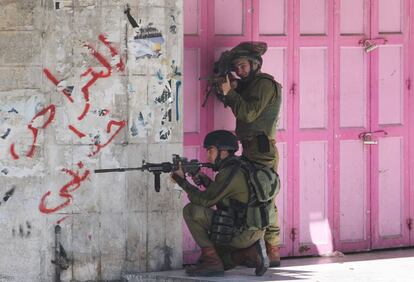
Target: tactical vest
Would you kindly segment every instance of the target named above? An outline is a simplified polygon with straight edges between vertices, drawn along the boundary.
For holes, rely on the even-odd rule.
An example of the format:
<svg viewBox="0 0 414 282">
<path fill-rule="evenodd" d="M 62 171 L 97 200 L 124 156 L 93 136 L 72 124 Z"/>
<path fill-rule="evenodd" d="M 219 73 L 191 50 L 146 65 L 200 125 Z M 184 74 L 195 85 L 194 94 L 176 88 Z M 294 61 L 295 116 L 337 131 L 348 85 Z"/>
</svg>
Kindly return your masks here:
<svg viewBox="0 0 414 282">
<path fill-rule="evenodd" d="M 274 203 L 274 199 L 280 189 L 280 184 L 279 177 L 272 168 L 250 161 L 247 158 L 242 157 L 232 160 L 231 164 L 233 167 L 232 172 L 225 182 L 230 182 L 236 171 L 241 169 L 247 181 L 249 195 L 247 203 L 242 203 L 234 199 L 229 199 L 229 206 L 225 207 L 217 204 L 217 209 L 214 213 L 210 233 L 210 239 L 217 244 L 228 244 L 232 239 L 236 231 L 249 230 L 260 230 L 265 228 L 275 222 L 276 218 Z"/>
<path fill-rule="evenodd" d="M 273 89 L 269 89 L 269 91 L 265 93 L 262 93 L 262 95 L 271 95 L 273 96 L 269 103 L 261 113 L 257 119 L 252 122 L 247 123 L 239 119 L 236 120 L 236 134 L 240 140 L 244 140 L 258 135 L 264 133 L 272 140 L 276 134 L 276 130 L 277 124 L 281 103 L 281 85 L 274 80 L 272 76 L 265 73 L 258 73 L 248 85 L 240 89 L 236 89 L 243 98 L 248 102 L 249 98 L 248 93 L 252 92 L 257 83 L 260 83 L 261 80 L 267 80 L 273 82 Z"/>
</svg>

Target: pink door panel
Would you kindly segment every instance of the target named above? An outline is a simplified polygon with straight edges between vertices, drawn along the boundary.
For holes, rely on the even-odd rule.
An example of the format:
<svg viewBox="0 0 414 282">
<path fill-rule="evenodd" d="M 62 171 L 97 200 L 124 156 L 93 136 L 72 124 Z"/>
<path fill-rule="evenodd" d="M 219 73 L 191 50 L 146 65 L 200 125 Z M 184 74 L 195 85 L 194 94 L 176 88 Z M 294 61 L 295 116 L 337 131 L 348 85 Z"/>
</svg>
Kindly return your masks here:
<svg viewBox="0 0 414 282">
<path fill-rule="evenodd" d="M 302 141 L 300 144 L 300 152 L 299 157 L 300 161 L 299 168 L 300 173 L 299 178 L 299 193 L 300 197 L 299 202 L 300 209 L 299 216 L 300 220 L 299 231 L 299 254 L 304 255 L 310 253 L 329 253 L 332 249 L 332 237 L 330 225 L 330 212 L 328 204 L 329 199 L 328 173 L 328 143 L 325 141 Z"/>
<path fill-rule="evenodd" d="M 327 8 L 328 0 L 300 0 L 298 4 L 300 5 L 300 35 L 321 35 L 327 33 L 327 25 L 328 21 L 327 12 Z"/>
<path fill-rule="evenodd" d="M 370 82 L 371 57 L 360 44 L 361 38 L 369 38 L 370 7 L 369 1 L 359 0 L 343 0 L 335 2 L 336 12 L 340 15 L 334 21 L 335 39 L 334 59 L 335 63 L 335 98 L 334 108 L 337 113 L 334 117 L 335 122 L 334 131 L 334 165 L 336 173 L 334 179 L 334 221 L 335 249 L 347 252 L 366 249 L 370 248 L 371 217 L 370 154 L 371 147 L 364 145 L 360 138 L 361 133 L 370 131 L 371 113 L 370 106 L 371 92 L 369 88 Z"/>
<path fill-rule="evenodd" d="M 410 133 L 408 141 L 409 143 L 409 158 L 408 169 L 405 170 L 408 171 L 408 180 L 406 180 L 410 188 L 409 194 L 406 196 L 409 200 L 410 205 L 409 218 L 406 219 L 406 223 L 409 228 L 410 238 L 410 245 L 414 247 L 414 233 L 413 229 L 414 219 L 414 159 L 414 148 L 413 144 L 414 136 L 414 114 L 412 114 L 413 104 L 414 106 L 414 100 L 412 86 L 412 77 L 414 73 L 414 64 L 411 63 L 409 67 L 408 72 L 409 76 L 406 82 L 409 94 L 409 100 L 407 104 L 411 105 L 410 106 L 409 111 L 410 112 L 408 121 L 410 126 L 409 131 Z M 413 18 L 414 12 L 414 5 L 411 2 L 410 9 L 406 8 L 410 13 L 410 24 L 409 22 L 410 30 L 410 41 L 408 45 L 409 47 L 408 58 L 412 58 L 414 55 L 414 22 Z"/>
<path fill-rule="evenodd" d="M 184 105 L 185 110 L 184 115 L 184 133 L 198 133 L 200 130 L 200 107 L 195 105 L 200 105 L 200 84 L 199 80 L 200 74 L 200 50 L 196 48 L 186 48 L 184 51 L 184 55 L 185 59 L 184 64 L 184 72 L 187 78 L 184 85 Z"/>
<path fill-rule="evenodd" d="M 375 133 L 374 138 L 378 140 L 378 144 L 371 147 L 371 179 L 372 193 L 371 197 L 372 205 L 372 248 L 394 247 L 409 244 L 409 229 L 405 221 L 409 218 L 409 192 L 408 155 L 409 151 L 408 120 L 409 115 L 407 82 L 409 69 L 408 60 L 408 21 L 409 1 L 381 1 L 372 6 L 373 11 L 378 11 L 377 18 L 375 13 L 371 20 L 371 38 L 383 38 L 387 40 L 375 50 L 371 52 L 371 89 L 372 93 L 371 104 L 371 131 Z"/>
<path fill-rule="evenodd" d="M 282 35 L 286 34 L 287 30 L 287 19 L 286 15 L 287 7 L 285 0 L 259 0 L 259 8 L 258 27 L 260 35 Z"/>
<path fill-rule="evenodd" d="M 300 56 L 299 79 L 299 88 L 300 92 L 299 97 L 299 106 L 300 110 L 299 115 L 299 125 L 300 129 L 311 129 L 315 128 L 325 129 L 328 125 L 327 80 L 327 50 L 323 47 L 302 47 L 299 51 Z"/>
<path fill-rule="evenodd" d="M 366 9 L 365 0 L 342 0 L 336 2 L 340 11 L 340 20 L 339 18 L 340 33 L 341 35 L 364 34 L 365 18 L 365 13 Z"/>
<path fill-rule="evenodd" d="M 214 0 L 214 35 L 243 35 L 243 28 L 244 16 L 243 12 L 244 8 L 244 0 Z M 231 20 L 228 19 L 231 14 Z"/>
<path fill-rule="evenodd" d="M 294 28 L 293 87 L 293 123 L 294 128 L 292 141 L 295 146 L 293 150 L 293 182 L 294 195 L 293 199 L 294 213 L 293 218 L 294 234 L 298 234 L 298 238 L 294 243 L 294 255 L 301 255 L 325 254 L 333 251 L 333 235 L 332 224 L 333 216 L 332 163 L 333 159 L 332 132 L 332 73 L 333 69 L 332 56 L 332 12 L 333 2 L 323 0 L 296 0 L 294 14 Z"/>
<path fill-rule="evenodd" d="M 367 165 L 367 157 L 366 149 L 359 140 L 344 140 L 340 142 L 339 155 L 339 166 L 340 170 L 339 181 L 339 228 L 339 238 L 342 243 L 364 242 L 367 238 L 367 229 L 369 229 L 367 217 L 369 217 L 367 205 L 368 198 L 367 191 L 367 185 L 366 181 L 367 177 L 366 169 Z"/>
</svg>

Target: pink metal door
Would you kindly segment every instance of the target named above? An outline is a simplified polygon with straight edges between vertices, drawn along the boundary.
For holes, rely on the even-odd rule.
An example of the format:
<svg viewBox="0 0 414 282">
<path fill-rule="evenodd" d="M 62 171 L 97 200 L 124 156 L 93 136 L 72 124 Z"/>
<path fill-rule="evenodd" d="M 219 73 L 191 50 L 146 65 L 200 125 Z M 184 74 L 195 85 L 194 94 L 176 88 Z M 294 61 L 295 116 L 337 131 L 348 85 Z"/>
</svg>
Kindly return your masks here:
<svg viewBox="0 0 414 282">
<path fill-rule="evenodd" d="M 414 149 L 409 146 L 414 137 L 413 116 L 409 111 L 414 98 L 409 96 L 414 44 L 414 23 L 409 37 L 409 20 L 414 14 L 414 8 L 408 0 L 247 0 L 185 0 L 185 96 L 184 111 L 186 156 L 199 157 L 199 146 L 205 133 L 214 129 L 234 130 L 235 121 L 231 111 L 212 99 L 205 110 L 199 108 L 206 85 L 196 79 L 211 72 L 212 64 L 222 51 L 246 40 L 259 40 L 268 42 L 269 49 L 264 58 L 263 70 L 273 75 L 283 86 L 283 104 L 276 137 L 281 157 L 279 172 L 282 182 L 282 190 L 277 199 L 281 229 L 282 255 L 286 256 L 330 253 L 335 250 L 349 251 L 409 245 L 410 221 L 414 214 L 414 188 L 410 188 L 409 180 L 414 176 Z M 190 235 L 185 234 L 186 253 L 196 249 Z"/>
<path fill-rule="evenodd" d="M 292 188 L 294 193 L 293 206 L 294 213 L 293 217 L 294 225 L 293 233 L 296 238 L 294 245 L 294 255 L 306 255 L 328 253 L 333 249 L 332 239 L 333 195 L 332 191 L 333 183 L 333 172 L 332 168 L 333 160 L 333 82 L 333 42 L 332 38 L 333 30 L 333 1 L 317 0 L 295 0 L 293 13 L 294 21 L 294 55 L 293 62 L 294 68 L 293 81 L 293 113 L 294 133 L 292 141 L 294 145 L 293 154 L 293 169 L 290 173 L 294 180 Z"/>
<path fill-rule="evenodd" d="M 409 130 L 408 91 L 409 79 L 408 48 L 409 32 L 408 28 L 409 10 L 409 1 L 371 1 L 354 0 L 350 1 L 337 1 L 334 12 L 340 16 L 335 23 L 335 74 L 335 112 L 339 113 L 335 118 L 335 184 L 335 243 L 337 248 L 343 251 L 353 251 L 366 249 L 402 246 L 409 244 L 409 230 L 405 222 L 409 219 Z"/>
<path fill-rule="evenodd" d="M 371 146 L 371 224 L 372 248 L 378 248 L 404 246 L 409 244 L 409 231 L 406 222 L 409 218 L 409 160 L 408 156 L 409 152 L 409 111 L 408 96 L 410 84 L 408 52 L 409 34 L 409 1 L 405 0 L 388 1 L 384 0 L 371 1 L 371 38 L 377 38 L 386 40 L 384 45 L 379 45 L 378 49 L 368 53 L 371 57 L 371 131 L 377 134 L 378 142 L 377 146 Z"/>
</svg>

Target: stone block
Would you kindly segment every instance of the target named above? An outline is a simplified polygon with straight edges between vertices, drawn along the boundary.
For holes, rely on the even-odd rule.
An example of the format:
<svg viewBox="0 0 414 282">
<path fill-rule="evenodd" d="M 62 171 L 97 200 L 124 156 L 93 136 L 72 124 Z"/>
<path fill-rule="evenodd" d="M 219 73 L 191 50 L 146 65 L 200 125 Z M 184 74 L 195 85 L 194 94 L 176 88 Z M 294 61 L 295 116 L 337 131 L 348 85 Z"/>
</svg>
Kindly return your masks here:
<svg viewBox="0 0 414 282">
<path fill-rule="evenodd" d="M 1 36 L 3 40 L 0 40 L 0 48 L 2 51 L 0 57 L 0 65 L 15 65 L 36 66 L 40 65 L 41 59 L 41 36 L 39 32 L 31 31 L 10 31 L 8 32 L 3 32 Z"/>
<path fill-rule="evenodd" d="M 162 211 L 160 212 L 150 212 L 148 215 L 148 220 L 151 224 L 151 228 L 148 229 L 148 238 L 152 238 L 148 242 L 148 271 L 161 270 L 168 270 L 181 267 L 182 261 L 182 250 L 181 235 L 182 237 L 181 218 L 178 212 L 166 211 Z M 177 237 L 181 239 L 171 239 L 174 237 Z"/>
<path fill-rule="evenodd" d="M 126 257 L 125 272 L 145 272 L 148 260 L 147 255 L 147 241 L 148 239 L 147 234 L 149 225 L 148 224 L 147 212 L 129 212 L 127 215 L 126 245 Z"/>
<path fill-rule="evenodd" d="M 82 214 L 72 215 L 73 219 L 72 239 L 73 241 L 72 247 L 73 265 L 73 279 L 80 281 L 94 280 L 93 281 L 99 280 L 100 249 L 100 215 L 96 213 L 86 213 Z"/>
<path fill-rule="evenodd" d="M 41 89 L 42 73 L 43 73 L 40 67 L 0 67 L 0 91 L 4 91 L 22 89 Z"/>
<path fill-rule="evenodd" d="M 148 93 L 147 86 L 148 77 L 144 76 L 130 76 L 129 79 L 128 90 L 127 88 L 129 101 L 128 106 L 128 130 L 127 139 L 128 143 L 141 143 L 146 144 L 147 142 L 148 131 L 154 126 L 154 115 L 151 107 L 148 100 L 147 91 Z"/>
<path fill-rule="evenodd" d="M 138 211 L 143 212 L 147 210 L 147 206 L 148 200 L 147 198 L 149 189 L 153 189 L 148 183 L 153 183 L 153 174 L 143 171 L 131 171 L 125 173 L 127 183 L 126 188 L 126 208 L 128 212 L 134 211 Z M 138 167 L 142 166 L 142 161 L 151 162 L 148 158 L 147 149 L 147 145 L 141 144 L 129 144 L 126 148 L 128 158 L 127 167 Z"/>
<path fill-rule="evenodd" d="M 102 255 L 117 255 L 125 257 L 126 231 L 126 217 L 125 213 L 101 213 L 100 218 L 100 233 L 99 237 L 100 251 Z"/>
<path fill-rule="evenodd" d="M 182 211 L 182 197 L 184 192 L 181 192 L 176 185 L 171 179 L 169 174 L 165 173 L 161 175 L 161 188 L 159 193 L 155 192 L 154 189 L 149 189 L 148 193 L 148 211 Z M 153 162 L 172 162 L 172 154 L 177 154 L 182 156 L 182 144 L 171 144 L 148 144 L 149 159 Z"/>
<path fill-rule="evenodd" d="M 35 11 L 36 7 L 40 6 L 40 0 L 30 1 L 10 1 L 2 0 L 0 3 L 1 7 L 0 14 L 0 30 L 16 30 L 33 29 L 34 24 L 36 15 Z"/>
</svg>

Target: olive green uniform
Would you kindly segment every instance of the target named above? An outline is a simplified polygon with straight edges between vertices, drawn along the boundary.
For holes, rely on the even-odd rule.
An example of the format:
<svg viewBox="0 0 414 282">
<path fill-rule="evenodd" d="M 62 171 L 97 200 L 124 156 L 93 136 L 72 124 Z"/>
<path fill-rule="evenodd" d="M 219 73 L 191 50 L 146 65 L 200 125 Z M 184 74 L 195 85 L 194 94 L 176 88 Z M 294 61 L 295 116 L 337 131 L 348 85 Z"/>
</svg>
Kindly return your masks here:
<svg viewBox="0 0 414 282">
<path fill-rule="evenodd" d="M 226 246 L 217 246 L 210 240 L 209 236 L 214 210 L 210 207 L 217 206 L 224 209 L 230 207 L 230 200 L 233 199 L 247 205 L 249 194 L 247 182 L 244 174 L 240 167 L 235 164 L 235 157 L 229 157 L 223 161 L 215 178 L 206 188 L 203 192 L 183 179 L 176 182 L 187 192 L 190 203 L 184 207 L 183 214 L 186 223 L 195 241 L 201 248 L 208 247 L 215 247 L 220 255 L 224 265 L 231 265 L 230 251 L 248 247 L 264 236 L 264 230 L 249 230 L 242 228 L 237 230 L 230 243 Z"/>
<path fill-rule="evenodd" d="M 257 73 L 252 79 L 247 82 L 240 81 L 237 88 L 228 92 L 226 96 L 226 104 L 230 106 L 236 118 L 236 135 L 241 142 L 243 147 L 243 156 L 247 157 L 249 160 L 257 162 L 273 168 L 277 171 L 279 159 L 278 151 L 275 142 L 276 129 L 281 102 L 281 85 L 275 81 L 271 75 L 263 73 Z M 272 245 L 279 245 L 280 241 L 279 235 L 280 231 L 276 215 L 276 222 L 266 229 L 265 240 Z M 260 140 L 256 137 L 265 135 L 269 141 L 268 152 L 263 152 L 260 147 Z"/>
</svg>

